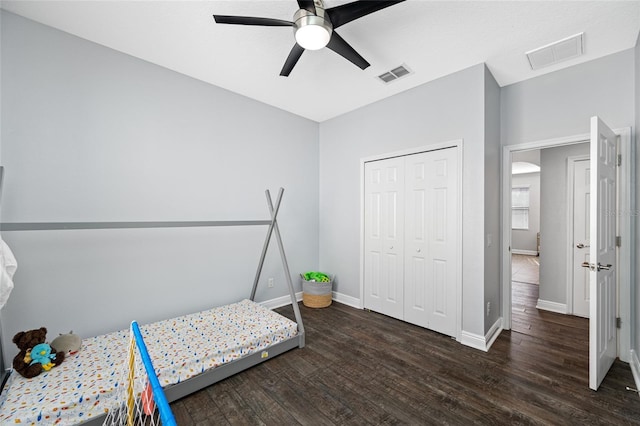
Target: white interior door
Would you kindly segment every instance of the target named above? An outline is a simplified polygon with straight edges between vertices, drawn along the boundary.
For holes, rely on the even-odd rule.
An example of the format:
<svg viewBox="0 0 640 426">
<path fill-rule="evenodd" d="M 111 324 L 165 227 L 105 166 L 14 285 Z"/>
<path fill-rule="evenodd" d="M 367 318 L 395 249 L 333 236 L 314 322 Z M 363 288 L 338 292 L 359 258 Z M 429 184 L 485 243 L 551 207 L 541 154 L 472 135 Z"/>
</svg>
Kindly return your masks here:
<svg viewBox="0 0 640 426">
<path fill-rule="evenodd" d="M 590 227 L 591 247 L 589 267 L 590 285 L 590 328 L 589 351 L 589 387 L 596 391 L 617 356 L 616 309 L 617 304 L 616 295 L 616 211 L 617 203 L 616 190 L 617 136 L 597 117 L 591 117 L 591 149 L 590 153 L 591 173 L 591 198 L 590 209 L 591 223 Z"/>
<path fill-rule="evenodd" d="M 574 161 L 573 215 L 573 314 L 582 317 L 588 318 L 590 306 L 589 275 L 588 269 L 582 267 L 583 262 L 590 263 L 590 174 L 591 168 L 589 159 Z"/>
<path fill-rule="evenodd" d="M 365 243 L 364 278 L 365 284 L 364 307 L 403 320 L 404 285 L 404 161 L 402 157 L 365 163 Z"/>
</svg>

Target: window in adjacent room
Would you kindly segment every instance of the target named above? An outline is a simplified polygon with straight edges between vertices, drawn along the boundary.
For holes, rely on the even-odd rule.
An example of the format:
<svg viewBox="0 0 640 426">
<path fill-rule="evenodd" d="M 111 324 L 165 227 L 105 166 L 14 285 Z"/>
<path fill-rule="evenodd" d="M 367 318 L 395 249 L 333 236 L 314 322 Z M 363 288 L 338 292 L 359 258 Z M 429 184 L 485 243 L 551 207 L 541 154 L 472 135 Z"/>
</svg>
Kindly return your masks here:
<svg viewBox="0 0 640 426">
<path fill-rule="evenodd" d="M 529 186 L 512 187 L 512 194 L 511 198 L 512 206 L 512 229 L 529 230 L 529 203 L 530 197 Z"/>
</svg>

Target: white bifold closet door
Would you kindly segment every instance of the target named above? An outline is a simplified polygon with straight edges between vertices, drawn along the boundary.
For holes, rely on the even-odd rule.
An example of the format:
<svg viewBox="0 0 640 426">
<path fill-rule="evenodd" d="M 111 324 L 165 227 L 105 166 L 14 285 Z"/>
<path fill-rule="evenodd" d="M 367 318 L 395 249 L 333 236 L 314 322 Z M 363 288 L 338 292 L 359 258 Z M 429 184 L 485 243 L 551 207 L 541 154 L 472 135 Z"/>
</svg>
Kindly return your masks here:
<svg viewBox="0 0 640 426">
<path fill-rule="evenodd" d="M 365 163 L 365 307 L 398 319 L 403 319 L 404 303 L 404 208 L 405 200 L 404 177 L 404 157 Z"/>
<path fill-rule="evenodd" d="M 364 300 L 366 308 L 452 336 L 456 335 L 457 277 L 459 268 L 457 256 L 458 242 L 458 162 L 457 147 L 365 163 L 365 243 Z"/>
</svg>

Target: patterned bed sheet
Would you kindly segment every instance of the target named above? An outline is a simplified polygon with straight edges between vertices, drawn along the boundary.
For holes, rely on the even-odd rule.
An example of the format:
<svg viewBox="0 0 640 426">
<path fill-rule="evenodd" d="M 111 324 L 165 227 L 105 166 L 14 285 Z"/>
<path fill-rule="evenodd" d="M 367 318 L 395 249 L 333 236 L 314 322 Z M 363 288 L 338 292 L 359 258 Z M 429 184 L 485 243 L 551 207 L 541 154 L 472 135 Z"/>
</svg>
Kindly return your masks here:
<svg viewBox="0 0 640 426">
<path fill-rule="evenodd" d="M 104 414 L 108 409 L 117 405 L 118 387 L 123 385 L 123 372 L 126 365 L 129 329 L 82 340 L 82 349 L 76 355 L 67 357 L 61 365 L 32 379 L 26 379 L 16 373 L 11 374 L 0 397 L 0 424 L 43 425 L 72 425 L 82 423 Z M 153 362 L 159 380 L 163 387 L 181 382 L 210 369 L 265 349 L 271 345 L 296 336 L 298 332 L 296 323 L 252 301 L 244 300 L 240 302 L 189 315 L 140 326 L 141 331 Z"/>
</svg>

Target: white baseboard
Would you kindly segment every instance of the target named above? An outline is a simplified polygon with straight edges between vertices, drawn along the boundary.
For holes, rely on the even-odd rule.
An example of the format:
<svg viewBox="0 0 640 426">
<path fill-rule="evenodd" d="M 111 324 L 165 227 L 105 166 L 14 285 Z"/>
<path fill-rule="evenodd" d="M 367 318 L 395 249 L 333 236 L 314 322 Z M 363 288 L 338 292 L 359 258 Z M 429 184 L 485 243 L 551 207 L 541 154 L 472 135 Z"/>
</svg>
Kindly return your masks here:
<svg viewBox="0 0 640 426">
<path fill-rule="evenodd" d="M 488 351 L 503 330 L 503 318 L 501 317 L 496 320 L 496 321 L 485 335 L 486 347 Z"/>
<path fill-rule="evenodd" d="M 340 293 L 334 291 L 332 297 L 333 300 L 340 303 L 350 306 L 354 308 L 361 309 L 363 308 L 361 300 L 357 298 Z"/>
<path fill-rule="evenodd" d="M 534 250 L 528 250 L 512 249 L 511 252 L 513 254 L 527 255 L 536 256 L 538 255 L 538 252 Z"/>
<path fill-rule="evenodd" d="M 284 296 L 273 299 L 267 300 L 268 301 L 259 302 L 259 304 L 267 308 L 272 310 L 280 307 L 289 305 L 291 304 L 291 300 L 290 296 Z M 302 300 L 302 291 L 296 293 L 296 299 L 298 302 Z"/>
<path fill-rule="evenodd" d="M 636 389 L 640 389 L 640 361 L 636 352 L 632 348 L 630 351 L 630 365 L 634 379 Z M 640 392 L 638 395 L 640 396 Z"/>
<path fill-rule="evenodd" d="M 503 320 L 501 316 L 492 326 L 484 336 L 464 331 L 461 332 L 460 343 L 467 346 L 487 352 L 495 341 L 503 329 Z"/>
<path fill-rule="evenodd" d="M 538 299 L 536 306 L 535 308 L 562 314 L 567 314 L 567 305 L 562 303 L 555 302 Z"/>
<path fill-rule="evenodd" d="M 460 343 L 466 346 L 481 350 L 486 352 L 486 343 L 483 336 L 468 332 L 463 330 L 461 333 Z"/>
<path fill-rule="evenodd" d="M 357 298 L 333 291 L 332 296 L 332 300 L 358 309 L 362 309 L 361 300 Z M 280 307 L 289 305 L 291 304 L 291 300 L 290 296 L 284 296 L 272 299 L 261 302 L 259 304 L 273 310 Z M 296 298 L 298 302 L 302 301 L 302 291 L 296 293 Z"/>
</svg>

